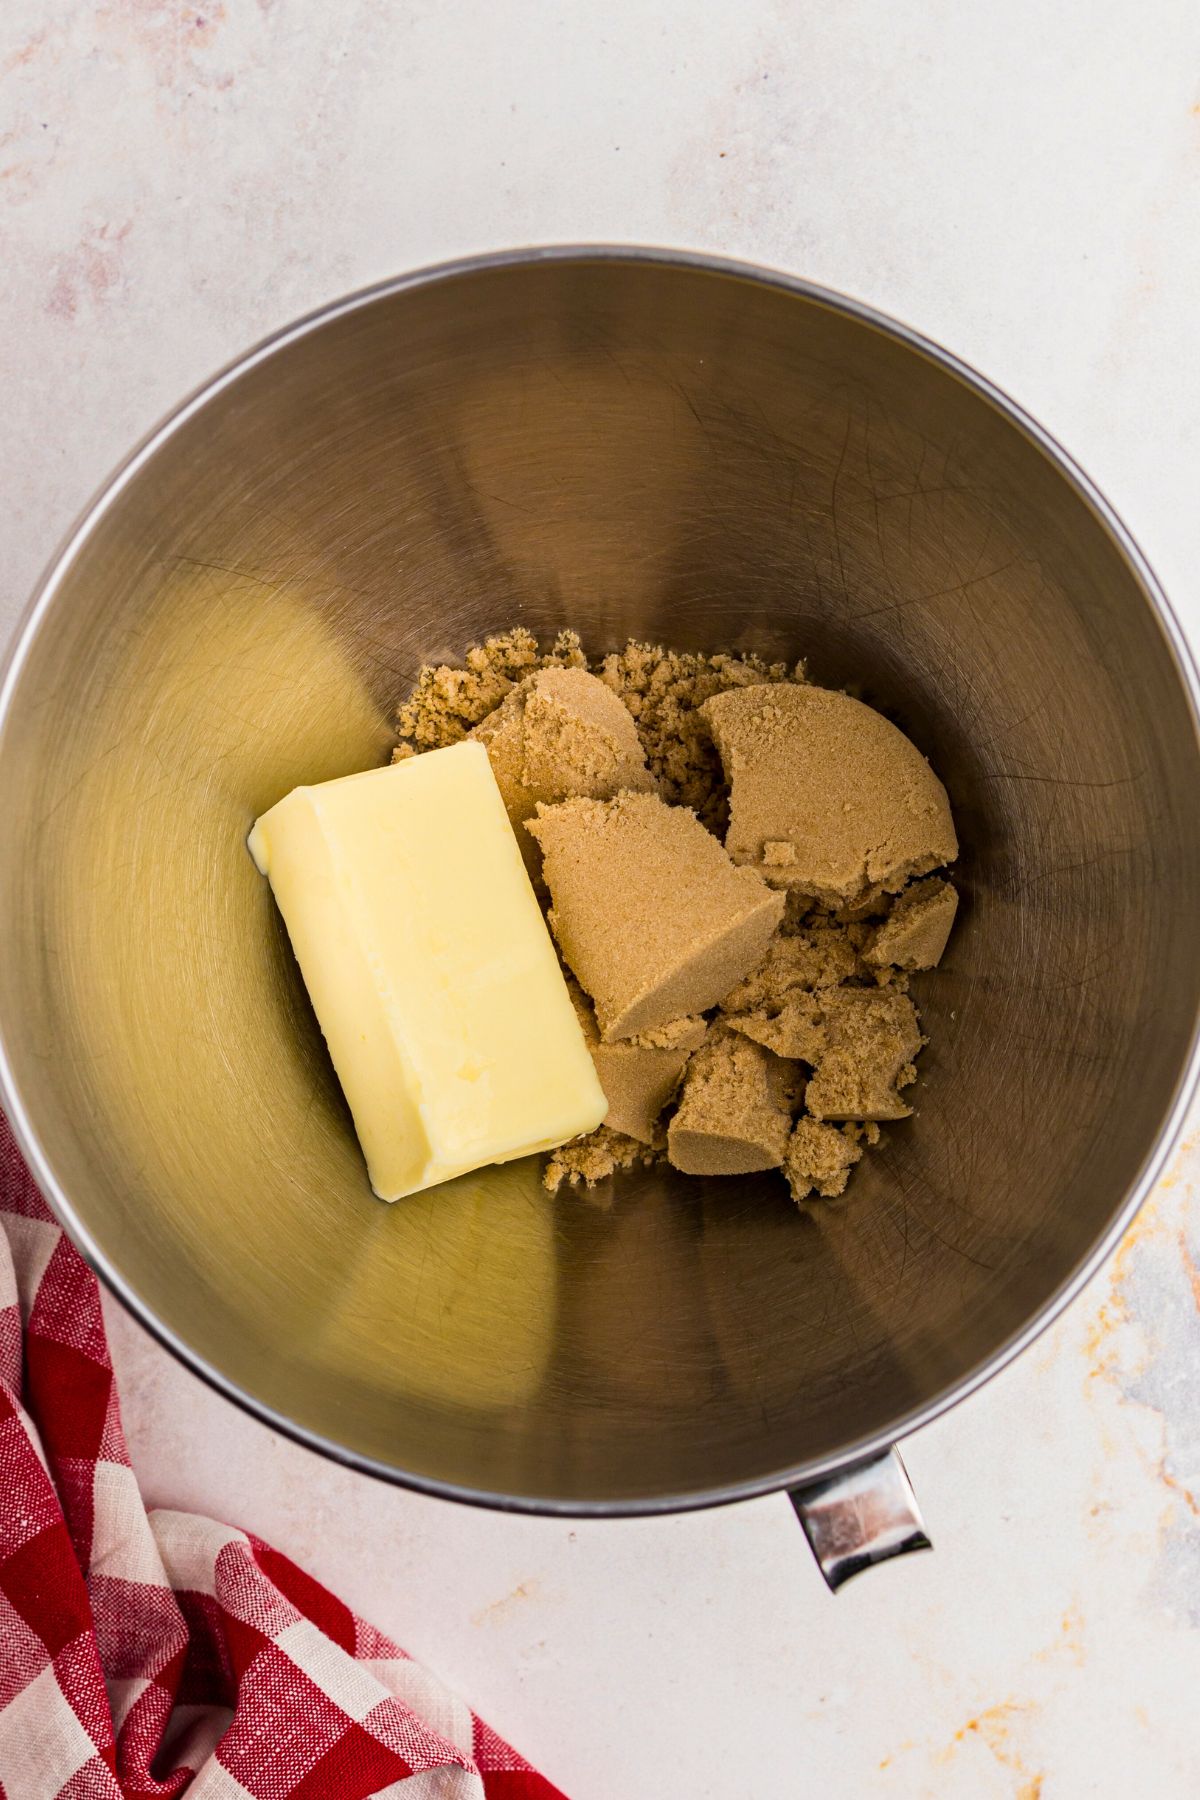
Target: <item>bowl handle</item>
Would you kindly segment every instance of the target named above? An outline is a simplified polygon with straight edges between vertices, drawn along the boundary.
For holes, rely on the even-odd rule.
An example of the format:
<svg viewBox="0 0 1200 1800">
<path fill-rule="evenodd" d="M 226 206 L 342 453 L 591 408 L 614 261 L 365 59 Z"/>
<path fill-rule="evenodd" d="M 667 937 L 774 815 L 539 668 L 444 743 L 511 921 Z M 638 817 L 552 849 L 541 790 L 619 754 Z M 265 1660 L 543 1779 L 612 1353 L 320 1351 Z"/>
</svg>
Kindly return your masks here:
<svg viewBox="0 0 1200 1800">
<path fill-rule="evenodd" d="M 909 1478 L 897 1449 L 892 1447 L 872 1458 L 788 1492 L 820 1569 L 830 1589 L 836 1592 L 844 1582 L 868 1567 L 906 1552 L 932 1549 Z"/>
</svg>

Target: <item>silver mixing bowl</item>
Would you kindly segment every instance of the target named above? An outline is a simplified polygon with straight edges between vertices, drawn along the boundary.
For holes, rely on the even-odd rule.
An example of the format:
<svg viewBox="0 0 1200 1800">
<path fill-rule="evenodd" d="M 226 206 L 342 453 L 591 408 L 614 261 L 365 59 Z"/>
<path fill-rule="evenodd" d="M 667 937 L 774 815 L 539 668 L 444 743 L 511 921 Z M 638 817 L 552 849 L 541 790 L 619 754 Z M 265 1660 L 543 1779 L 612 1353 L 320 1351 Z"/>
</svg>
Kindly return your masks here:
<svg viewBox="0 0 1200 1800">
<path fill-rule="evenodd" d="M 530 1510 L 608 1514 L 666 1511 L 789 1487 L 834 1574 L 920 1539 L 886 1447 L 969 1391 L 1028 1342 L 1096 1269 L 1156 1177 L 1196 1072 L 1200 785 L 1195 676 L 1159 586 L 1109 506 L 1044 433 L 985 382 L 937 348 L 857 304 L 797 281 L 686 255 L 591 249 L 493 257 L 410 276 L 331 306 L 250 353 L 162 425 L 96 499 L 37 592 L 7 667 L 0 706 L 0 1014 L 5 1102 L 42 1187 L 75 1240 L 131 1310 L 193 1369 L 274 1426 L 354 1466 L 440 1494 Z M 533 1162 L 484 1172 L 388 1208 L 376 1202 L 269 894 L 243 848 L 251 819 L 296 783 L 334 777 L 386 758 L 392 714 L 419 667 L 517 622 L 544 634 L 574 625 L 594 651 L 638 637 L 807 660 L 815 680 L 860 691 L 914 737 L 949 786 L 962 843 L 963 913 L 943 968 L 920 982 L 926 1032 L 916 1113 L 858 1168 L 845 1200 L 801 1217 L 777 1177 L 698 1182 L 655 1169 L 592 1196 L 543 1194 Z"/>
</svg>

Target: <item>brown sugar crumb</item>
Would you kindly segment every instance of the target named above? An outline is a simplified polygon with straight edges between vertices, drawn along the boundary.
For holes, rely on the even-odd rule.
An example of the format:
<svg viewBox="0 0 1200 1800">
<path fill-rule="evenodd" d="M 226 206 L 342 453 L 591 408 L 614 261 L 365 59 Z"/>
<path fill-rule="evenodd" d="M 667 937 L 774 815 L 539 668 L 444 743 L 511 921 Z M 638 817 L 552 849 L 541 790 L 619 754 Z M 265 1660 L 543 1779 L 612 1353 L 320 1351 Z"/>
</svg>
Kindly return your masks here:
<svg viewBox="0 0 1200 1800">
<path fill-rule="evenodd" d="M 550 1154 L 543 1172 L 543 1185 L 551 1193 L 556 1193 L 564 1183 L 573 1187 L 583 1184 L 592 1187 L 618 1171 L 652 1163 L 661 1157 L 663 1139 L 650 1146 L 602 1125 L 597 1130 L 566 1144 Z"/>
<path fill-rule="evenodd" d="M 877 928 L 863 954 L 864 963 L 877 967 L 895 966 L 912 971 L 932 969 L 937 966 L 945 949 L 957 913 L 958 895 L 950 883 L 937 877 L 913 883 L 899 896 L 886 920 Z"/>
<path fill-rule="evenodd" d="M 795 1200 L 800 1203 L 814 1192 L 825 1198 L 834 1198 L 844 1192 L 851 1170 L 863 1155 L 863 1147 L 852 1128 L 823 1123 L 806 1116 L 798 1121 L 787 1144 L 782 1166 Z"/>
<path fill-rule="evenodd" d="M 400 741 L 392 760 L 400 760 L 419 751 L 448 746 L 461 740 L 497 706 L 518 681 L 540 669 L 552 667 L 587 667 L 577 633 L 561 632 L 548 653 L 541 652 L 536 638 L 525 627 L 516 627 L 468 650 L 463 668 L 445 664 L 422 666 L 412 693 L 397 711 L 397 728 Z"/>
<path fill-rule="evenodd" d="M 551 803 L 575 796 L 607 798 L 622 790 L 645 791 L 654 787 L 631 715 L 609 688 L 583 668 L 555 666 L 527 676 L 470 732 L 485 748 L 526 863 L 535 879 L 540 871 L 540 853 L 524 826 L 540 802 Z"/>
<path fill-rule="evenodd" d="M 758 867 L 773 884 L 792 887 L 832 905 L 856 902 L 873 886 L 896 892 L 913 874 L 923 874 L 957 857 L 957 843 L 945 789 L 916 747 L 880 713 L 845 694 L 806 685 L 789 684 L 742 688 L 715 696 L 701 708 L 731 783 L 730 823 L 725 845 L 736 862 Z M 792 845 L 792 859 L 785 859 L 780 845 Z"/>
<path fill-rule="evenodd" d="M 668 1158 L 684 1174 L 716 1176 L 742 1174 L 781 1166 L 792 1128 L 792 1118 L 800 1084 L 799 1072 L 790 1064 L 745 1037 L 730 1031 L 716 1031 L 688 1063 L 680 1103 L 668 1127 Z"/>
<path fill-rule="evenodd" d="M 923 1043 L 914 1003 L 906 996 L 896 992 L 846 987 L 826 996 L 824 1004 L 826 1047 L 820 1055 L 806 1093 L 806 1108 L 816 1120 L 885 1120 L 906 1117 L 913 1111 L 897 1090 L 915 1080 L 916 1070 L 912 1060 Z"/>
<path fill-rule="evenodd" d="M 762 962 L 721 1002 L 721 1014 L 732 1028 L 781 1056 L 814 1064 L 826 1047 L 825 1014 L 821 993 L 861 974 L 859 946 L 866 933 L 862 927 L 841 925 L 826 917 L 808 921 L 788 934 L 774 937 Z"/>
<path fill-rule="evenodd" d="M 675 1050 L 683 1049 L 690 1053 L 703 1042 L 708 1029 L 707 1022 L 701 1017 L 683 1016 L 654 1029 L 639 1034 L 628 1042 L 637 1047 Z"/>
<path fill-rule="evenodd" d="M 575 799 L 540 809 L 528 826 L 543 851 L 543 872 L 552 897 L 551 923 L 565 960 L 594 1004 L 602 1038 L 607 1042 L 636 1035 L 712 1007 L 761 958 L 783 911 L 783 900 L 752 871 L 737 869 L 714 837 L 685 808 L 668 806 L 655 795 L 625 793 L 610 801 Z"/>
<path fill-rule="evenodd" d="M 762 1011 L 728 1017 L 728 1023 L 732 1029 L 782 1057 L 814 1065 L 825 1048 L 824 1010 L 816 996 L 800 994 L 790 998 L 775 1012 Z"/>
<path fill-rule="evenodd" d="M 402 740 L 401 754 L 443 747 L 459 741 L 503 700 L 516 681 L 542 665 L 537 639 L 527 630 L 519 626 L 468 651 L 464 669 L 445 665 L 422 667 L 410 698 L 397 711 L 398 734 Z"/>
<path fill-rule="evenodd" d="M 823 918 L 772 940 L 761 962 L 722 999 L 724 1011 L 734 1013 L 778 1009 L 793 993 L 836 986 L 861 974 L 859 944 L 865 933 Z"/>
<path fill-rule="evenodd" d="M 725 654 L 701 655 L 630 640 L 622 651 L 605 656 L 596 672 L 622 700 L 635 720 L 652 771 L 664 800 L 691 808 L 708 828 L 723 837 L 727 818 L 726 780 L 706 722 L 699 710 L 704 702 L 730 689 L 803 679 L 803 665 L 792 669 L 784 663 L 768 664 L 756 657 Z"/>
<path fill-rule="evenodd" d="M 703 1018 L 682 1018 L 655 1032 L 617 1043 L 606 1044 L 601 1041 L 592 1009 L 576 982 L 568 981 L 571 996 L 596 1072 L 610 1106 L 603 1122 L 609 1130 L 649 1145 L 655 1141 L 657 1120 L 676 1092 L 690 1053 L 703 1043 L 708 1028 Z"/>
</svg>

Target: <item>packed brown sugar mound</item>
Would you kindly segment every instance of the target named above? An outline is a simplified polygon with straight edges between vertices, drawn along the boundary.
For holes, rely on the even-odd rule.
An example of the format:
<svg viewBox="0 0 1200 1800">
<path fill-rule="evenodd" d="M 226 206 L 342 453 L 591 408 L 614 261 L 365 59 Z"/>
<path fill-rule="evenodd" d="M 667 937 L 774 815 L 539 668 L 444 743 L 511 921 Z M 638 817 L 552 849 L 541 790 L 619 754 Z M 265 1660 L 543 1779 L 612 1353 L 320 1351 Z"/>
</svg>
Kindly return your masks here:
<svg viewBox="0 0 1200 1800">
<path fill-rule="evenodd" d="M 921 752 L 887 719 L 857 699 L 808 684 L 804 669 L 723 653 L 707 655 L 636 643 L 590 662 L 576 633 L 563 632 L 545 652 L 529 632 L 517 628 L 470 650 L 464 667 L 426 667 L 399 713 L 397 759 L 473 736 L 484 745 L 564 962 L 580 1026 L 610 1106 L 604 1125 L 549 1157 L 545 1185 L 596 1185 L 622 1170 L 664 1159 L 685 1174 L 709 1177 L 780 1169 L 798 1203 L 842 1194 L 855 1165 L 880 1138 L 880 1123 L 907 1118 L 923 1037 L 908 975 L 938 965 L 954 925 L 958 894 L 938 871 L 958 856 L 947 792 Z"/>
<path fill-rule="evenodd" d="M 688 808 L 669 806 L 655 795 L 626 792 L 607 802 L 578 797 L 539 810 L 527 827 L 543 851 L 543 873 L 552 898 L 549 919 L 565 961 L 594 1003 L 602 1040 L 611 1043 L 711 1009 L 761 959 L 784 913 L 784 900 L 749 870 L 739 869 Z"/>
<path fill-rule="evenodd" d="M 758 868 L 769 882 L 836 906 L 857 902 L 876 892 L 898 893 L 909 879 L 956 859 L 957 842 L 945 788 L 912 742 L 877 711 L 848 695 L 808 685 L 754 686 L 716 696 L 704 704 L 703 717 L 718 747 L 732 790 L 726 847 L 734 861 Z"/>
</svg>

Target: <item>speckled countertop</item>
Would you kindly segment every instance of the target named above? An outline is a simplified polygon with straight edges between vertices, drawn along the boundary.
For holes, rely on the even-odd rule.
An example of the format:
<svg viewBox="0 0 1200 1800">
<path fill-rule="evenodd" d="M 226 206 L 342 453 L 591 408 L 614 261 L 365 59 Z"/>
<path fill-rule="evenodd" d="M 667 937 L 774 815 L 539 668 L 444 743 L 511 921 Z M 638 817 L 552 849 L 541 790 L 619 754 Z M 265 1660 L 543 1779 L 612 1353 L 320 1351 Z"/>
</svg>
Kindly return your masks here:
<svg viewBox="0 0 1200 1800">
<path fill-rule="evenodd" d="M 775 263 L 862 296 L 924 329 L 988 372 L 1066 441 L 1139 534 L 1185 621 L 1200 634 L 1200 13 L 1191 0 L 1007 0 L 739 0 L 506 0 L 5 0 L 0 16 L 0 628 L 5 634 L 56 538 L 110 465 L 182 393 L 261 334 L 343 290 L 449 254 L 519 242 L 608 238 L 703 246 Z M 1063 1320 L 1008 1372 L 905 1448 L 937 1548 L 826 1595 L 784 1498 L 660 1522 L 573 1524 L 497 1517 L 382 1488 L 284 1443 L 200 1387 L 111 1305 L 110 1324 L 134 1461 L 151 1500 L 211 1511 L 271 1538 L 445 1675 L 577 1800 L 1017 1800 L 1200 1794 L 1200 1119 L 1117 1257 Z"/>
</svg>

